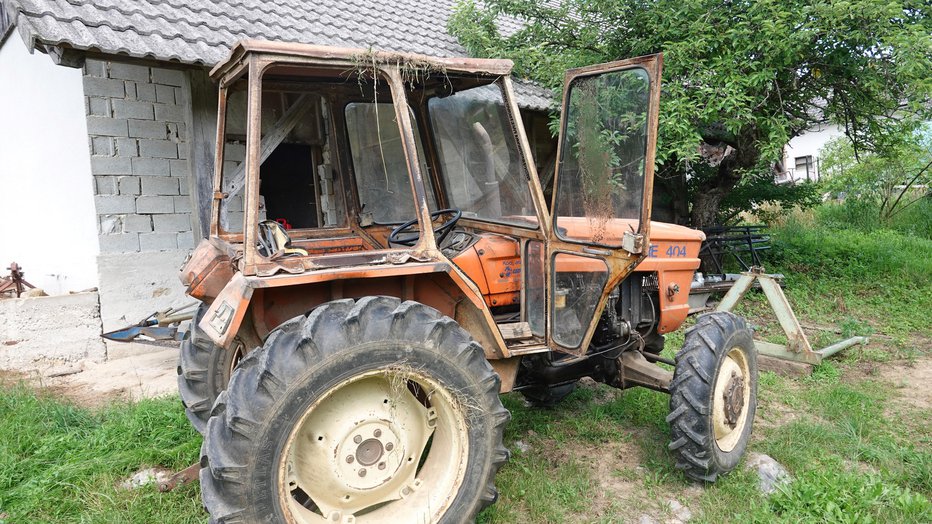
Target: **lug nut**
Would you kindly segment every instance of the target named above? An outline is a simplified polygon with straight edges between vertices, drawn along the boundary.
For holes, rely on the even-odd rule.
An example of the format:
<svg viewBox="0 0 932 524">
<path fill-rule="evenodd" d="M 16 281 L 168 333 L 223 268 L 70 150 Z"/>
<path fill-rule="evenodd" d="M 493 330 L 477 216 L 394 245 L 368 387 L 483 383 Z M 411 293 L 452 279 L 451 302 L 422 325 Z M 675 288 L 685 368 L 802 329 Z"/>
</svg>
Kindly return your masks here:
<svg viewBox="0 0 932 524">
<path fill-rule="evenodd" d="M 354 458 L 352 455 L 348 455 L 346 458 L 346 462 L 351 464 L 352 463 L 354 462 Z"/>
<path fill-rule="evenodd" d="M 361 477 L 365 477 L 367 473 L 367 470 L 363 468 L 358 471 L 358 475 Z"/>
<path fill-rule="evenodd" d="M 358 444 L 362 442 L 362 437 L 359 435 L 358 435 L 353 438 L 354 443 Z"/>
<path fill-rule="evenodd" d="M 385 462 L 383 462 L 378 464 L 378 469 L 380 470 L 384 470 L 386 466 Z"/>
<path fill-rule="evenodd" d="M 388 451 L 392 451 L 392 450 L 394 447 L 393 443 L 390 442 L 385 445 L 385 449 Z"/>
<path fill-rule="evenodd" d="M 374 436 L 377 438 L 381 436 L 382 432 L 380 429 L 376 429 L 374 432 Z"/>
</svg>

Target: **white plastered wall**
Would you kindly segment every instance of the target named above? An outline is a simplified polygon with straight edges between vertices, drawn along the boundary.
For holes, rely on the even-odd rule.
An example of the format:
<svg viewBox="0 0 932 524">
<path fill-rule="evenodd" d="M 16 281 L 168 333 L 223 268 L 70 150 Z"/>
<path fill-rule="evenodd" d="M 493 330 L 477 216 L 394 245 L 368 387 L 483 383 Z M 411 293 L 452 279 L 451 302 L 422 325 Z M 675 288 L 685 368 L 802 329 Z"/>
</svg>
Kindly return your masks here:
<svg viewBox="0 0 932 524">
<path fill-rule="evenodd" d="M 29 54 L 21 38 L 14 31 L 0 47 L 0 210 L 0 275 L 7 274 L 6 268 L 13 260 L 24 268 L 29 282 L 52 295 L 98 286 L 97 258 L 99 250 L 81 70 L 55 65 L 49 57 L 41 53 Z"/>
</svg>

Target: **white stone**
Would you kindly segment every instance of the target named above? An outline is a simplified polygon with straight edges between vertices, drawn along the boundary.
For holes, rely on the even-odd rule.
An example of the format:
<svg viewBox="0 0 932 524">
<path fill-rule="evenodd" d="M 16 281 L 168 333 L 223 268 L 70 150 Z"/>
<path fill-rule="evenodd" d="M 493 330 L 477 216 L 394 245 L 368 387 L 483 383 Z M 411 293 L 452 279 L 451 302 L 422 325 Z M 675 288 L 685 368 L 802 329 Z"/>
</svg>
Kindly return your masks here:
<svg viewBox="0 0 932 524">
<path fill-rule="evenodd" d="M 121 483 L 122 489 L 135 489 L 152 484 L 159 484 L 169 481 L 173 475 L 172 471 L 164 468 L 147 468 L 137 472 L 128 479 Z"/>
<path fill-rule="evenodd" d="M 785 468 L 775 460 L 766 454 L 752 452 L 747 454 L 744 467 L 748 470 L 756 472 L 759 477 L 759 488 L 763 493 L 768 495 L 774 493 L 778 488 L 791 482 L 791 477 Z"/>
</svg>

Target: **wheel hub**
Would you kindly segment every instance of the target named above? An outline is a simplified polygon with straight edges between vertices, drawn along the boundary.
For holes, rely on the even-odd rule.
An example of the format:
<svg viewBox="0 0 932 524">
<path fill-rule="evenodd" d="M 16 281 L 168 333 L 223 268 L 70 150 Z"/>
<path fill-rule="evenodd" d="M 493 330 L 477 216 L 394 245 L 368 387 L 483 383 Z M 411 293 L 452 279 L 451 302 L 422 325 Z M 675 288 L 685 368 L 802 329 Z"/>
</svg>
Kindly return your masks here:
<svg viewBox="0 0 932 524">
<path fill-rule="evenodd" d="M 336 458 L 336 468 L 346 486 L 359 490 L 367 490 L 391 481 L 403 464 L 402 458 L 404 454 L 402 442 L 392 423 L 386 420 L 376 419 L 377 420 L 359 421 L 339 442 L 331 455 Z"/>
<path fill-rule="evenodd" d="M 732 429 L 736 427 L 740 419 L 744 405 L 744 379 L 733 370 L 731 376 L 725 388 L 725 391 L 723 396 L 725 420 L 727 425 Z"/>
</svg>

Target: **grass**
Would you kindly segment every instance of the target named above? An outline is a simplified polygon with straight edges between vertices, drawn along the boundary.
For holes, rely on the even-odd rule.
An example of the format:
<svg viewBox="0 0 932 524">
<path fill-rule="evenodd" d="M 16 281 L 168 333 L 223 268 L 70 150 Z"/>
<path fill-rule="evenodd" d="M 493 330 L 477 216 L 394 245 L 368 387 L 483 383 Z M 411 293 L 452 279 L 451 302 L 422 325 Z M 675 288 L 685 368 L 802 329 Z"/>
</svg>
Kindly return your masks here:
<svg viewBox="0 0 932 524">
<path fill-rule="evenodd" d="M 668 448 L 667 396 L 641 389 L 621 392 L 602 385 L 581 386 L 554 410 L 529 409 L 519 394 L 504 395 L 503 401 L 514 417 L 504 436 L 514 456 L 498 475 L 499 502 L 480 515 L 480 523 L 637 522 L 643 514 L 661 521 L 674 517 L 674 504 L 689 506 L 693 522 L 751 522 L 932 523 L 932 412 L 924 404 L 911 402 L 928 384 L 912 389 L 889 371 L 890 366 L 928 363 L 932 333 L 927 311 L 932 310 L 932 239 L 902 229 L 839 226 L 837 208 L 792 217 L 772 229 L 774 250 L 768 256 L 768 270 L 785 273 L 787 294 L 803 324 L 827 327 L 808 331 L 816 347 L 857 333 L 871 336 L 870 345 L 852 348 L 818 366 L 810 377 L 793 379 L 762 372 L 760 377 L 758 414 L 750 451 L 771 455 L 788 469 L 794 481 L 768 498 L 758 491 L 756 474 L 740 468 L 709 487 L 690 483 L 675 468 Z M 205 522 L 196 483 L 162 495 L 153 486 L 129 491 L 117 485 L 139 468 L 159 465 L 178 470 L 197 460 L 200 438 L 190 429 L 177 399 L 152 400 L 89 411 L 21 385 L 0 389 L 0 523 Z M 751 293 L 740 308 L 766 338 L 779 341 L 780 331 L 769 317 L 763 296 Z M 671 356 L 684 340 L 681 330 L 668 336 L 665 353 Z"/>
<path fill-rule="evenodd" d="M 21 385 L 0 389 L 0 493 L 0 522 L 22 523 L 133 523 L 152 522 L 179 523 L 204 521 L 197 484 L 187 485 L 169 493 L 161 493 L 153 486 L 132 490 L 121 489 L 118 484 L 140 468 L 159 465 L 179 470 L 198 460 L 199 438 L 186 419 L 177 399 L 146 400 L 135 404 L 118 404 L 96 411 L 81 408 Z"/>
</svg>

